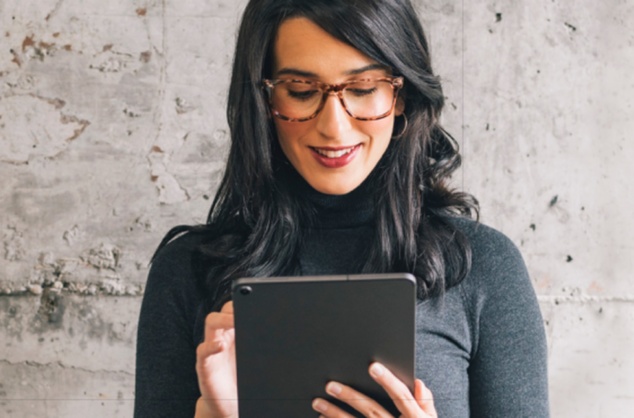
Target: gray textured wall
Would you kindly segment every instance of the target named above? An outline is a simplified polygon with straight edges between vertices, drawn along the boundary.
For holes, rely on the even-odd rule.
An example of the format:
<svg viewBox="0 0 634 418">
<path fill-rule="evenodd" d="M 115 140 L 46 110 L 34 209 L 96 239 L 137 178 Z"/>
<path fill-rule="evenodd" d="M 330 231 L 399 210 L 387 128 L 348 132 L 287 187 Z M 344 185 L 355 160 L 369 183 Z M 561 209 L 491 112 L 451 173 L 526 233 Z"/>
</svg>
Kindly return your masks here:
<svg viewBox="0 0 634 418">
<path fill-rule="evenodd" d="M 236 26 L 245 1 L 217 0 L 106 0 L 0 0 L 0 416 L 14 417 L 124 417 L 132 414 L 136 322 L 150 254 L 170 225 L 203 221 L 222 169 L 228 143 L 224 111 Z M 553 416 L 619 417 L 634 409 L 634 285 L 632 281 L 634 222 L 630 219 L 633 142 L 627 135 L 633 131 L 634 2 L 627 0 L 523 0 L 516 2 L 416 1 L 429 33 L 437 72 L 443 77 L 448 100 L 443 122 L 462 144 L 465 168 L 455 177 L 456 185 L 474 193 L 482 203 L 483 221 L 507 233 L 523 251 L 540 301 L 548 333 Z"/>
</svg>

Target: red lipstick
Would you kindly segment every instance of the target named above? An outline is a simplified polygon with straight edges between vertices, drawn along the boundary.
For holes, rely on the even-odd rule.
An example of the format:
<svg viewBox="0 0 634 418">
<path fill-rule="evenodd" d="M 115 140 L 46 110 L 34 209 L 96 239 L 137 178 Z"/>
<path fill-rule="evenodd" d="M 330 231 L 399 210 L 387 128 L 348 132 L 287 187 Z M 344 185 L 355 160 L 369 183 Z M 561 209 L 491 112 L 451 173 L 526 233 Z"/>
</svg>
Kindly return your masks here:
<svg viewBox="0 0 634 418">
<path fill-rule="evenodd" d="M 338 168 L 343 167 L 350 163 L 356 156 L 362 144 L 360 144 L 350 147 L 310 147 L 313 157 L 323 166 L 327 168 Z"/>
</svg>

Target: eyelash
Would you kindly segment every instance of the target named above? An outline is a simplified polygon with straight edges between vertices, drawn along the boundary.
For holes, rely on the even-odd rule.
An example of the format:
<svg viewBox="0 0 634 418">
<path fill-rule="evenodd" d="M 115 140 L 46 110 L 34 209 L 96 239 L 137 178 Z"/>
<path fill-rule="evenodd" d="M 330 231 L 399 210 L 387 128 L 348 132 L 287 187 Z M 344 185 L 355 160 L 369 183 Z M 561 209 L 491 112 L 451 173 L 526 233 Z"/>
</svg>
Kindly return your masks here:
<svg viewBox="0 0 634 418">
<path fill-rule="evenodd" d="M 305 91 L 299 92 L 293 91 L 289 89 L 288 91 L 288 95 L 292 98 L 297 99 L 301 101 L 306 101 L 310 99 L 318 91 L 316 90 Z"/>
<path fill-rule="evenodd" d="M 373 94 L 378 89 L 375 87 L 368 89 L 350 89 L 351 92 L 358 96 L 365 96 Z"/>
<path fill-rule="evenodd" d="M 304 91 L 299 92 L 288 89 L 287 93 L 290 97 L 301 101 L 305 101 L 309 100 L 316 94 L 318 90 L 314 90 Z M 349 89 L 347 90 L 358 97 L 361 97 L 371 95 L 377 91 L 376 87 L 368 89 Z"/>
</svg>

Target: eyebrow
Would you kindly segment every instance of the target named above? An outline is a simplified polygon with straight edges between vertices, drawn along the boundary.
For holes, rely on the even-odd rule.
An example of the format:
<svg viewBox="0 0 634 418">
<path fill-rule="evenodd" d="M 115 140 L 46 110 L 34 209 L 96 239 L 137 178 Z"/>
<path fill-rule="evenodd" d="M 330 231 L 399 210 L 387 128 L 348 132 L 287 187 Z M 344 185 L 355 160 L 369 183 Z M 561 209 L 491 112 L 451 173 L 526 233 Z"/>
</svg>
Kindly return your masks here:
<svg viewBox="0 0 634 418">
<path fill-rule="evenodd" d="M 313 78 L 317 78 L 318 74 L 311 72 L 289 67 L 284 68 L 276 72 L 276 76 L 285 75 L 293 75 L 302 77 Z M 363 67 L 346 71 L 344 74 L 347 75 L 358 75 L 368 71 L 375 70 L 387 70 L 390 68 L 378 63 L 374 63 Z"/>
</svg>

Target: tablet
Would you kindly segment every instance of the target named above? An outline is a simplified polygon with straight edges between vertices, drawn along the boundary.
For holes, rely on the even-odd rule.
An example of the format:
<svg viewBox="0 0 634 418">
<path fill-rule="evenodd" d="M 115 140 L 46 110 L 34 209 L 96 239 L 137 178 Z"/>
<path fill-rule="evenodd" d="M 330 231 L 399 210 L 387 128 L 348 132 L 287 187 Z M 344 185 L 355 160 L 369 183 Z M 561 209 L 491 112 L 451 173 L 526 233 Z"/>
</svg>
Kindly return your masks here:
<svg viewBox="0 0 634 418">
<path fill-rule="evenodd" d="M 359 414 L 326 394 L 325 386 L 328 381 L 334 380 L 347 384 L 381 403 L 386 409 L 396 416 L 400 415 L 386 393 L 368 374 L 368 367 L 374 360 L 383 363 L 413 391 L 414 383 L 414 357 L 416 282 L 411 274 L 390 274 L 257 278 L 238 279 L 233 283 L 232 292 L 235 320 L 237 377 L 240 418 L 301 418 L 318 416 L 311 406 L 313 398 L 322 397 L 340 406 L 353 415 Z"/>
</svg>

